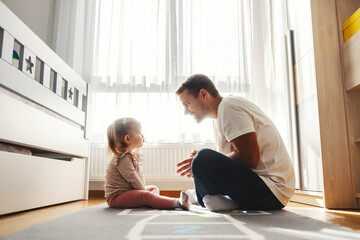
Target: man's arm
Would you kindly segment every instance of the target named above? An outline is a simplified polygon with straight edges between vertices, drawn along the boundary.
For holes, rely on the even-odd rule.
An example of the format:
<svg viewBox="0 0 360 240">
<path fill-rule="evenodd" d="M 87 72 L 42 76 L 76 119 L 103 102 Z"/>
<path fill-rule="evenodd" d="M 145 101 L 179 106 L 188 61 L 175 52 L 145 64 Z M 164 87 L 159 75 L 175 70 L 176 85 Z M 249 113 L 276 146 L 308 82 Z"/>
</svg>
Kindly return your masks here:
<svg viewBox="0 0 360 240">
<path fill-rule="evenodd" d="M 258 166 L 260 159 L 260 152 L 256 134 L 255 132 L 252 132 L 248 133 L 238 137 L 231 141 L 234 151 L 230 152 L 232 153 L 227 154 L 228 157 L 237 161 L 249 167 L 250 168 L 255 168 Z"/>
</svg>

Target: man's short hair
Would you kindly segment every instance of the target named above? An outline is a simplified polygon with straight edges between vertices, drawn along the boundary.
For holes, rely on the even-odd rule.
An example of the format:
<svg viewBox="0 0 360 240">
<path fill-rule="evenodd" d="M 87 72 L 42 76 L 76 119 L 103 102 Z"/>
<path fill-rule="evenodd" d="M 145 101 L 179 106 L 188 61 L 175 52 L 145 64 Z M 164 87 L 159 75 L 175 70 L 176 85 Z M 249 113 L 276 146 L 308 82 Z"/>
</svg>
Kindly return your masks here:
<svg viewBox="0 0 360 240">
<path fill-rule="evenodd" d="M 210 79 L 210 78 L 203 74 L 195 74 L 191 76 L 184 82 L 183 82 L 176 92 L 177 95 L 180 95 L 183 91 L 188 90 L 189 94 L 193 95 L 195 99 L 198 95 L 200 90 L 204 89 L 208 92 L 209 92 L 212 97 L 218 97 L 219 93 L 214 84 Z"/>
</svg>

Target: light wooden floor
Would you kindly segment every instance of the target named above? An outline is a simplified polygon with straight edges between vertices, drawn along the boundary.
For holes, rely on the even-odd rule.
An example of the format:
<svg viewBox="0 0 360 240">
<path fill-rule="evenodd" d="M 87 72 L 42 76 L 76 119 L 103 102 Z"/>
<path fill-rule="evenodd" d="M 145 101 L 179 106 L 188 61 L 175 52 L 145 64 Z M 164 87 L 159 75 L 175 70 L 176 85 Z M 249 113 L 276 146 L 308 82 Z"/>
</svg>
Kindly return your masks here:
<svg viewBox="0 0 360 240">
<path fill-rule="evenodd" d="M 77 211 L 103 203 L 106 199 L 102 198 L 92 198 L 86 201 L 77 201 L 28 211 L 2 216 L 0 216 L 0 237 L 34 226 Z M 292 212 L 326 222 L 343 226 L 348 227 L 360 232 L 360 211 L 356 210 L 352 211 L 338 210 L 330 210 L 297 203 L 290 202 L 285 209 Z"/>
</svg>

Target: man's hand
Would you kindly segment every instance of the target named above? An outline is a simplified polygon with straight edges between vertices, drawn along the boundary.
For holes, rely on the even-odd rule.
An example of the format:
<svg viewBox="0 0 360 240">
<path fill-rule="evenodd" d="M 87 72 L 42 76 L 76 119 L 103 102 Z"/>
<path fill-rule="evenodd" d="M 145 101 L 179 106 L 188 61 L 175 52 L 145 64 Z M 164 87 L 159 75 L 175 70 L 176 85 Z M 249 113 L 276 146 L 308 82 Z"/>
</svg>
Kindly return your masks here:
<svg viewBox="0 0 360 240">
<path fill-rule="evenodd" d="M 191 156 L 193 158 L 196 154 L 198 151 L 197 150 L 192 150 L 194 151 L 190 154 L 190 158 Z"/>
<path fill-rule="evenodd" d="M 192 177 L 191 168 L 192 161 L 194 156 L 196 155 L 197 151 L 198 150 L 194 150 L 190 155 L 190 158 L 184 160 L 178 163 L 177 166 L 178 168 L 177 173 L 180 173 L 180 176 L 184 176 L 185 174 L 188 178 Z"/>
</svg>

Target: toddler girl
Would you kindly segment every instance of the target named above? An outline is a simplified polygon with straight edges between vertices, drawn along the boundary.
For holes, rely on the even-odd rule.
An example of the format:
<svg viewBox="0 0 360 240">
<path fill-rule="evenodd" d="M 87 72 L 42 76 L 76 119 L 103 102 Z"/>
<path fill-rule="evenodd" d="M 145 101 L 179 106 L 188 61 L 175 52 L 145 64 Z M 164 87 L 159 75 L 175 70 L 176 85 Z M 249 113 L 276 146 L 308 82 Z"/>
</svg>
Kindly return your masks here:
<svg viewBox="0 0 360 240">
<path fill-rule="evenodd" d="M 176 198 L 171 198 L 159 195 L 159 189 L 155 186 L 145 186 L 145 184 L 142 167 L 142 157 L 137 150 L 143 146 L 144 138 L 141 132 L 141 124 L 136 120 L 132 118 L 121 118 L 114 121 L 114 123 L 110 124 L 107 130 L 108 146 L 113 154 L 113 156 L 109 163 L 106 173 L 105 188 L 105 195 L 109 207 L 116 208 L 128 208 L 146 206 L 163 209 L 171 209 L 180 208 L 184 210 L 188 210 L 190 205 L 187 194 L 181 191 L 180 199 Z"/>
</svg>

